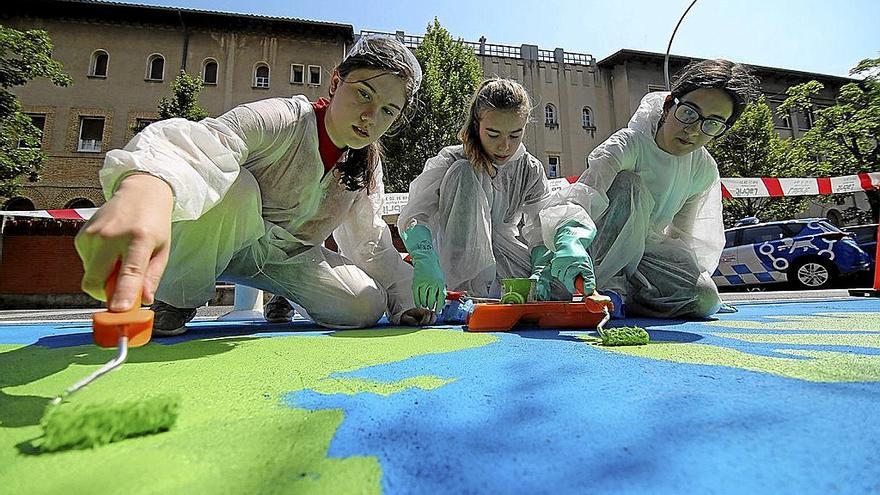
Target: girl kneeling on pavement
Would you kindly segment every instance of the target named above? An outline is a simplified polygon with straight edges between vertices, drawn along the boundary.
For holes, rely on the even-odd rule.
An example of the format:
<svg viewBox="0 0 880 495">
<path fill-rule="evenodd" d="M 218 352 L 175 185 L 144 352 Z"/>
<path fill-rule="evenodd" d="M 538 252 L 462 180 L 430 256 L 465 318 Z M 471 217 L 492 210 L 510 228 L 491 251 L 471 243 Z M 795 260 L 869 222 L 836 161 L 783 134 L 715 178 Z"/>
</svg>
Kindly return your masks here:
<svg viewBox="0 0 880 495">
<path fill-rule="evenodd" d="M 272 98 L 238 106 L 217 118 L 208 118 L 199 122 L 171 119 L 154 123 L 133 138 L 124 149 L 108 152 L 100 176 L 107 200 L 77 236 L 76 245 L 84 266 L 83 290 L 97 298 L 105 299 L 104 286 L 118 259 L 122 259 L 116 291 L 109 303 L 110 310 L 121 311 L 130 308 L 139 290 L 155 312 L 154 333 L 160 336 L 181 334 L 200 306 L 213 297 L 217 278 L 269 291 L 299 304 L 317 324 L 333 328 L 371 327 L 386 312 L 391 322 L 409 325 L 430 324 L 434 314 L 414 306 L 411 291 L 412 270 L 398 255 L 380 211 L 383 192 L 381 156 L 378 140 L 410 109 L 421 79 L 420 65 L 405 46 L 391 37 L 361 37 L 331 75 L 330 98 L 311 102 L 306 97 Z M 332 232 L 340 248 L 339 255 L 321 246 Z"/>
<path fill-rule="evenodd" d="M 581 275 L 588 282 L 585 290 L 593 292 L 592 262 L 586 252 L 596 230 L 583 208 L 572 204 L 551 205 L 551 194 L 543 164 L 526 150 L 522 142 L 532 106 L 526 90 L 514 80 L 490 79 L 481 84 L 473 96 L 464 125 L 459 134 L 462 144 L 444 148 L 426 163 L 423 171 L 410 185 L 408 202 L 399 216 L 398 228 L 414 263 L 413 296 L 418 306 L 436 310 L 443 307 L 446 289 L 464 291 L 474 297 L 499 296 L 501 278 L 531 278 L 536 279 L 536 295 L 539 299 L 570 298 L 576 276 Z"/>
</svg>

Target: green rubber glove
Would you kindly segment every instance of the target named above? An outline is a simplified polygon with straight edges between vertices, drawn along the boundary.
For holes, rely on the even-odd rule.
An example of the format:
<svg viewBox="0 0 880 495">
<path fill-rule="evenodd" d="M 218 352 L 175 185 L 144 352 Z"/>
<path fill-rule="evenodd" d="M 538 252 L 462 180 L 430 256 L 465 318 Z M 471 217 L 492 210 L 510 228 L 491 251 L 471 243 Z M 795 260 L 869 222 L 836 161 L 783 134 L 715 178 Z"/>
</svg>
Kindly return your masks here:
<svg viewBox="0 0 880 495">
<path fill-rule="evenodd" d="M 436 312 L 443 308 L 446 294 L 445 279 L 436 252 L 433 247 L 431 232 L 426 226 L 416 224 L 401 234 L 403 242 L 412 258 L 414 270 L 412 288 L 414 301 L 417 307 L 424 307 Z"/>
<path fill-rule="evenodd" d="M 557 228 L 554 239 L 555 253 L 550 264 L 552 276 L 564 284 L 570 292 L 575 293 L 575 279 L 579 274 L 583 278 L 585 295 L 589 295 L 594 291 L 596 286 L 593 263 L 587 251 L 596 234 L 595 228 L 590 228 L 575 220 L 569 220 Z"/>
<path fill-rule="evenodd" d="M 534 295 L 537 301 L 546 301 L 550 299 L 550 292 L 551 274 L 548 266 L 552 258 L 553 254 L 545 245 L 538 245 L 532 249 L 530 253 L 532 272 L 530 279 L 535 280 L 535 288 Z"/>
</svg>

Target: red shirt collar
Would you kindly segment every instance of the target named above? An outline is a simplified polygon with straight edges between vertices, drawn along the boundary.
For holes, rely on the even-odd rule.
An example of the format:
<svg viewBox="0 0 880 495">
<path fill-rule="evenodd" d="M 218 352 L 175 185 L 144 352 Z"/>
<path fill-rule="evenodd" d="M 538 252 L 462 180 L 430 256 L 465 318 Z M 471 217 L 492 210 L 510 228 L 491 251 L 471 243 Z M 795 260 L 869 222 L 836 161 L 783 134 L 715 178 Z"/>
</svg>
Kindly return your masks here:
<svg viewBox="0 0 880 495">
<path fill-rule="evenodd" d="M 316 117 L 319 142 L 319 152 L 326 172 L 331 170 L 345 152 L 345 149 L 338 148 L 331 140 L 327 132 L 325 124 L 325 117 L 326 111 L 330 104 L 330 100 L 322 97 L 312 104 Z"/>
</svg>

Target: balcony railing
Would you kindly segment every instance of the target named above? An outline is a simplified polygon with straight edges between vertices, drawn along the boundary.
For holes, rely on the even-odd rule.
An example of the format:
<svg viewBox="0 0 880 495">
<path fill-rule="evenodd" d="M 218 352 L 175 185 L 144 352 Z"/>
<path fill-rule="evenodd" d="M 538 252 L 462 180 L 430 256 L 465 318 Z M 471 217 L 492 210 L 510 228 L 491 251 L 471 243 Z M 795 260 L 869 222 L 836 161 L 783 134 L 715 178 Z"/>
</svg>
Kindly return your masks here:
<svg viewBox="0 0 880 495">
<path fill-rule="evenodd" d="M 479 56 L 523 59 L 522 47 L 518 46 L 474 42 L 461 40 L 461 43 Z M 416 49 L 421 43 L 424 37 L 401 33 L 389 33 L 363 30 L 360 35 L 379 34 L 395 36 L 410 49 Z M 590 66 L 596 64 L 591 54 L 563 52 L 563 64 Z M 558 63 L 553 50 L 543 50 L 539 49 L 536 54 L 537 60 L 541 62 Z"/>
</svg>

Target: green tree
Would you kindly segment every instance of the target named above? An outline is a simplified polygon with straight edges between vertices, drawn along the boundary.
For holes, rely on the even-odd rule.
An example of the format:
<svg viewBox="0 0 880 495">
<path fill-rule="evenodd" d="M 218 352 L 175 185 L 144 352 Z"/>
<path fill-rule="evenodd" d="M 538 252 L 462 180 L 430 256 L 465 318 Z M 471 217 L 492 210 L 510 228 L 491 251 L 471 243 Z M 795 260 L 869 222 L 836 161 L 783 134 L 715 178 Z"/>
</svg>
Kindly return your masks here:
<svg viewBox="0 0 880 495">
<path fill-rule="evenodd" d="M 797 111 L 813 113 L 813 126 L 794 143 L 804 160 L 813 164 L 823 173 L 834 175 L 847 175 L 880 170 L 880 58 L 863 60 L 850 71 L 851 75 L 864 77 L 859 81 L 846 84 L 841 87 L 835 105 L 814 110 L 811 97 L 823 89 L 823 85 L 815 80 L 791 87 L 787 90 L 788 98 L 778 107 L 781 112 Z M 880 190 L 866 191 L 871 210 L 871 216 L 876 222 L 880 214 Z"/>
<path fill-rule="evenodd" d="M 759 100 L 748 105 L 740 118 L 732 128 L 720 138 L 709 143 L 707 148 L 718 163 L 720 173 L 722 177 L 799 177 L 804 173 L 803 165 L 805 161 L 798 158 L 795 150 L 779 136 L 775 129 L 771 110 L 763 96 Z M 794 197 L 790 198 L 733 198 L 724 200 L 724 222 L 727 227 L 733 226 L 737 220 L 749 216 L 755 216 L 762 220 L 769 220 L 790 218 L 807 206 L 806 197 Z"/>
<path fill-rule="evenodd" d="M 158 107 L 159 118 L 163 120 L 165 119 L 178 117 L 190 120 L 197 121 L 209 116 L 208 112 L 199 106 L 199 97 L 202 86 L 201 82 L 198 78 L 187 75 L 182 69 L 180 73 L 171 84 L 172 98 L 162 97 L 159 102 Z"/>
<path fill-rule="evenodd" d="M 404 124 L 398 132 L 383 142 L 386 152 L 385 178 L 384 183 L 389 191 L 406 192 L 411 181 L 422 171 L 425 161 L 436 154 L 444 147 L 458 143 L 457 134 L 464 121 L 465 113 L 471 96 L 482 80 L 482 70 L 474 51 L 460 41 L 453 40 L 449 32 L 440 25 L 436 18 L 428 27 L 424 38 L 415 53 L 424 73 L 419 93 L 419 105 L 409 122 Z"/>
<path fill-rule="evenodd" d="M 10 89 L 22 85 L 35 78 L 44 77 L 59 86 L 68 86 L 71 82 L 70 77 L 63 72 L 62 65 L 51 57 L 53 45 L 47 32 L 39 30 L 20 31 L 0 25 L 0 197 L 12 197 L 18 188 L 20 179 L 25 175 L 29 181 L 36 181 L 45 157 L 39 146 L 42 138 L 40 130 L 32 124 L 30 117 L 23 113 L 20 102 Z"/>
</svg>

